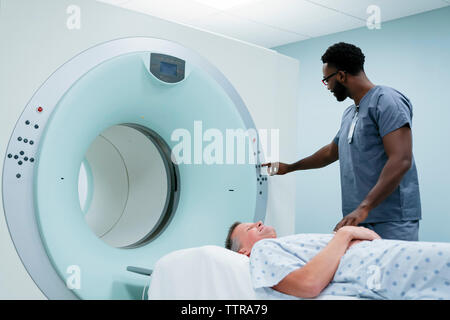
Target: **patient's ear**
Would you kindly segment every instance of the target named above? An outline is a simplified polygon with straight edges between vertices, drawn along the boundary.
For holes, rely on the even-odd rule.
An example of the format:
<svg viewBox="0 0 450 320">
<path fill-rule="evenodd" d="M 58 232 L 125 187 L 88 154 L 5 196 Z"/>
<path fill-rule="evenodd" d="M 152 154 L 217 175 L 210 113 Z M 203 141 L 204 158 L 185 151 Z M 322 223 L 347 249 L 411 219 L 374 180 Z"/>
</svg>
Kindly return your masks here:
<svg viewBox="0 0 450 320">
<path fill-rule="evenodd" d="M 250 252 L 252 251 L 245 249 L 247 248 L 243 248 L 239 249 L 238 253 L 243 254 L 249 257 L 250 256 Z"/>
</svg>

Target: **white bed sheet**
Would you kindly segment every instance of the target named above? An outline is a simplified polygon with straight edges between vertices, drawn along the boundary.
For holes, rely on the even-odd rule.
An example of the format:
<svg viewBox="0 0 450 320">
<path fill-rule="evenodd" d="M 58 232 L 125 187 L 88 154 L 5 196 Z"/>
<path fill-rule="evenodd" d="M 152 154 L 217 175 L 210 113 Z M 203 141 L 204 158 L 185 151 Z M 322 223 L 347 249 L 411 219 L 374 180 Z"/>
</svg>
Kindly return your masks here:
<svg viewBox="0 0 450 320">
<path fill-rule="evenodd" d="M 208 245 L 206 246 L 177 250 L 166 255 L 159 259 L 154 267 L 148 292 L 148 300 L 154 300 L 254 300 L 259 298 L 252 286 L 249 268 L 249 257 L 218 246 Z M 320 295 L 314 300 L 360 300 L 356 297 Z"/>
</svg>

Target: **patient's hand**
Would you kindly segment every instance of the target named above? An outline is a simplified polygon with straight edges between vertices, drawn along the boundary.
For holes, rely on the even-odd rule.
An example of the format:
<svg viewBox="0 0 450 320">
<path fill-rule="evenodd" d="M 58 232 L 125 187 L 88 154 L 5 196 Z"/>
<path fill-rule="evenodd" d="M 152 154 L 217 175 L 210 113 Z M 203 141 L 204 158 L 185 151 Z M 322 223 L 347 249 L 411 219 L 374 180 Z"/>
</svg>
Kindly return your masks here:
<svg viewBox="0 0 450 320">
<path fill-rule="evenodd" d="M 350 238 L 349 245 L 347 249 L 351 247 L 351 246 L 364 240 L 370 240 L 381 239 L 381 237 L 376 233 L 374 231 L 364 227 L 352 226 L 345 226 L 341 228 L 335 233 L 342 233 L 347 234 Z"/>
</svg>

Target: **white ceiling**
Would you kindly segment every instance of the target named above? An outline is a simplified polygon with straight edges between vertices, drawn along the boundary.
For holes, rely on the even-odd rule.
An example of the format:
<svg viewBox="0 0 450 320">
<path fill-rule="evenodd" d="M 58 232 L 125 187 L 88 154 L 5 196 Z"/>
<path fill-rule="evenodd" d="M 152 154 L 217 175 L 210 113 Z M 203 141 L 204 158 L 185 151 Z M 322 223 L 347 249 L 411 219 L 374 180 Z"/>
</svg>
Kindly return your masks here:
<svg viewBox="0 0 450 320">
<path fill-rule="evenodd" d="M 366 26 L 366 20 L 372 13 L 367 13 L 367 8 L 372 5 L 379 6 L 381 15 L 381 23 L 391 20 L 443 7 L 450 5 L 450 0 L 97 0 L 97 1 L 140 12 L 168 20 L 189 25 L 269 48 L 324 35 Z"/>
</svg>

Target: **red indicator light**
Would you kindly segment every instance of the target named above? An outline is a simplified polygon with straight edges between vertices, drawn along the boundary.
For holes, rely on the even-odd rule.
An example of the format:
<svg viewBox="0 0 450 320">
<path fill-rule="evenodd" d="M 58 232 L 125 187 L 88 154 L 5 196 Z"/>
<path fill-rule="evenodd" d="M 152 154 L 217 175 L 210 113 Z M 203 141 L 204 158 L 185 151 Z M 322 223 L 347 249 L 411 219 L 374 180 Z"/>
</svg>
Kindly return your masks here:
<svg viewBox="0 0 450 320">
<path fill-rule="evenodd" d="M 38 112 L 42 112 L 43 110 L 43 108 L 39 106 L 37 109 Z"/>
</svg>

